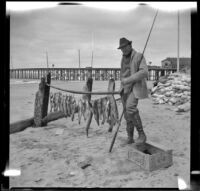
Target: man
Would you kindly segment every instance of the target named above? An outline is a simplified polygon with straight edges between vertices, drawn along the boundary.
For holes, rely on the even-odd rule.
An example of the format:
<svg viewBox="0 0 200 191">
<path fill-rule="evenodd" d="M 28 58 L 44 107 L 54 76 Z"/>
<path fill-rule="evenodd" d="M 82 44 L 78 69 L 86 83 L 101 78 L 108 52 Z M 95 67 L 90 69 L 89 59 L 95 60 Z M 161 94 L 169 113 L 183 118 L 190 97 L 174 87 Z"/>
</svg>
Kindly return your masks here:
<svg viewBox="0 0 200 191">
<path fill-rule="evenodd" d="M 127 144 L 136 143 L 140 144 L 146 142 L 146 136 L 143 130 L 143 127 L 139 112 L 137 108 L 138 102 L 139 99 L 143 99 L 148 97 L 148 91 L 147 86 L 146 79 L 148 76 L 148 68 L 145 59 L 141 53 L 135 52 L 137 51 L 132 48 L 132 42 L 125 38 L 121 38 L 119 42 L 119 44 L 120 44 L 118 49 L 121 49 L 122 53 L 121 66 L 121 86 L 120 90 L 122 99 L 123 106 L 125 110 L 124 115 L 124 117 L 127 123 L 127 127 L 126 128 L 128 136 Z M 136 127 L 139 136 L 138 139 L 134 141 L 133 137 L 134 135 L 134 127 Z"/>
</svg>

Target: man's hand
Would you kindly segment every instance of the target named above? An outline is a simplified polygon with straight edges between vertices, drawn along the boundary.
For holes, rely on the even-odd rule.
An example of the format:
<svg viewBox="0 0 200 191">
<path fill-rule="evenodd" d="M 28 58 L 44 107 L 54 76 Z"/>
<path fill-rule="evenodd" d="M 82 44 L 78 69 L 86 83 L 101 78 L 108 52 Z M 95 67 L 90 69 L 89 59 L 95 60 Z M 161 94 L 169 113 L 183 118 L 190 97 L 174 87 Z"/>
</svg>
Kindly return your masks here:
<svg viewBox="0 0 200 191">
<path fill-rule="evenodd" d="M 122 78 L 121 83 L 123 84 L 121 85 L 126 85 L 128 81 L 128 79 L 126 78 Z"/>
</svg>

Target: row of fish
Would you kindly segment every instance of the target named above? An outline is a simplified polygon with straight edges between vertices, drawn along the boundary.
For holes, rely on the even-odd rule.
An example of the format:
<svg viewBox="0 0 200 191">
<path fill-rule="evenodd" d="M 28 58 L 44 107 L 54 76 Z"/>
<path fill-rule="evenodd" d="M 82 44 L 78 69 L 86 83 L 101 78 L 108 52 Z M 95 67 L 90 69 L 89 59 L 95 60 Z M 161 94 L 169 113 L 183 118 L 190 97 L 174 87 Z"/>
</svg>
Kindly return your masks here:
<svg viewBox="0 0 200 191">
<path fill-rule="evenodd" d="M 70 117 L 70 115 L 73 121 L 74 119 L 74 115 L 76 111 L 77 113 L 77 109 L 75 97 L 72 95 L 64 95 L 60 92 L 56 92 L 54 93 L 50 92 L 50 112 L 55 112 L 60 111 L 64 113 L 66 117 Z"/>
<path fill-rule="evenodd" d="M 109 97 L 105 97 L 89 101 L 88 100 L 88 99 L 80 98 L 76 98 L 72 95 L 63 94 L 60 92 L 56 92 L 54 93 L 50 92 L 50 112 L 55 112 L 60 111 L 64 113 L 66 118 L 67 117 L 71 117 L 72 122 L 73 121 L 76 113 L 78 114 L 78 119 L 79 125 L 81 122 L 82 116 L 86 122 L 87 118 L 88 119 L 90 111 L 91 112 L 92 112 L 97 123 L 99 126 L 100 122 L 101 120 L 101 124 L 107 123 L 115 125 L 115 124 L 118 119 L 118 111 L 116 105 L 114 110 L 112 101 Z"/>
</svg>

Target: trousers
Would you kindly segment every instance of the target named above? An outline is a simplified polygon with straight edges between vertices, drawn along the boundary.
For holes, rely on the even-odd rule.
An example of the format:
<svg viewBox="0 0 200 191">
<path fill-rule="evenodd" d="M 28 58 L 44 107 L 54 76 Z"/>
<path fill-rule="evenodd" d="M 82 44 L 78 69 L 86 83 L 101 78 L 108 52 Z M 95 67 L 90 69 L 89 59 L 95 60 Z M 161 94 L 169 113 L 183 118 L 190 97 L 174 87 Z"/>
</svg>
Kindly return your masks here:
<svg viewBox="0 0 200 191">
<path fill-rule="evenodd" d="M 130 94 L 125 93 L 125 94 L 122 95 L 122 102 L 124 110 L 124 117 L 127 122 L 132 122 L 134 119 L 135 114 L 139 113 L 137 106 L 138 104 L 138 97 L 137 99 L 132 91 Z"/>
</svg>

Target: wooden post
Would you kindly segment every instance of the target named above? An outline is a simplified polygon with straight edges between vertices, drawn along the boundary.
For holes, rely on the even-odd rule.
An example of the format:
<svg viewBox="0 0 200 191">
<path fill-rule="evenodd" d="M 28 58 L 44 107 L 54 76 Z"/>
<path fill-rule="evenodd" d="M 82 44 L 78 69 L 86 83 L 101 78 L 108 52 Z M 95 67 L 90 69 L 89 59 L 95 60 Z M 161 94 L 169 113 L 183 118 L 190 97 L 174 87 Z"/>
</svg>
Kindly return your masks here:
<svg viewBox="0 0 200 191">
<path fill-rule="evenodd" d="M 43 107 L 43 113 L 42 117 L 45 118 L 43 117 L 47 116 L 48 110 L 49 97 L 50 91 L 50 87 L 45 84 L 44 95 L 43 105 L 44 109 Z M 51 74 L 50 71 L 47 75 L 47 79 L 46 80 L 47 84 L 51 84 Z M 44 126 L 46 126 L 46 123 L 43 123 Z"/>
<path fill-rule="evenodd" d="M 39 89 L 36 94 L 35 100 L 34 117 L 34 126 L 37 127 L 46 126 L 47 123 L 42 123 L 42 119 L 46 116 L 47 116 L 48 109 L 49 95 L 50 87 L 46 85 L 45 79 L 43 76 L 39 85 Z M 50 84 L 51 79 L 51 75 L 52 74 L 48 73 L 47 78 L 47 83 Z"/>
<path fill-rule="evenodd" d="M 84 88 L 84 90 L 90 91 L 91 93 L 92 89 L 93 80 L 90 73 L 87 79 L 86 84 Z M 92 111 L 90 108 L 89 115 L 89 116 L 87 120 L 86 129 L 86 134 L 88 138 L 88 133 L 90 126 L 93 115 Z M 84 99 L 90 103 L 91 99 L 91 94 L 86 94 L 88 95 L 83 95 L 83 99 Z"/>
</svg>

